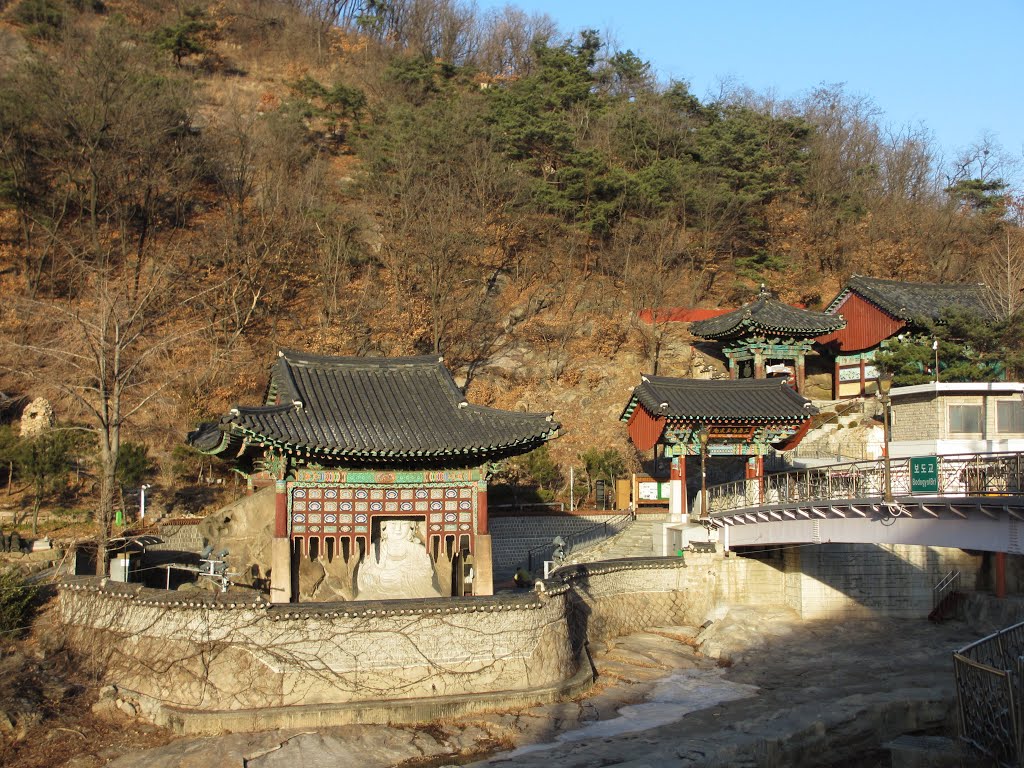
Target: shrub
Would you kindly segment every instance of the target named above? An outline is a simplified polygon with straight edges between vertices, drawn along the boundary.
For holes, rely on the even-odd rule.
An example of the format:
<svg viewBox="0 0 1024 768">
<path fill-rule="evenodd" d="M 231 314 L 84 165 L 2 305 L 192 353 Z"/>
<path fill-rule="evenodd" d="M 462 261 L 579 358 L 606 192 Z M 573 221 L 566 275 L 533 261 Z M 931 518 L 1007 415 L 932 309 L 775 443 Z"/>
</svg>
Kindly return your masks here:
<svg viewBox="0 0 1024 768">
<path fill-rule="evenodd" d="M 36 587 L 27 583 L 19 570 L 15 568 L 9 567 L 0 571 L 0 637 L 7 637 L 26 627 L 31 615 L 33 602 L 36 595 Z"/>
<path fill-rule="evenodd" d="M 143 443 L 125 442 L 120 445 L 117 466 L 117 479 L 122 489 L 134 488 L 142 484 L 145 479 L 152 475 L 155 468 L 151 459 L 148 454 L 148 447 Z"/>
</svg>

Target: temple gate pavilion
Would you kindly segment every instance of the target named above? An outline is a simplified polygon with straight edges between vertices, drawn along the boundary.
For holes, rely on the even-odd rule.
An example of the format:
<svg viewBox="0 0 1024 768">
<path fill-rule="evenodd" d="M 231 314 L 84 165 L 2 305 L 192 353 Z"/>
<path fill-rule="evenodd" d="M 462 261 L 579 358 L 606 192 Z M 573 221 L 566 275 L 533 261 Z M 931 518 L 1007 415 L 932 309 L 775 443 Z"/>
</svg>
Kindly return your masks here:
<svg viewBox="0 0 1024 768">
<path fill-rule="evenodd" d="M 845 328 L 845 320 L 841 315 L 805 310 L 785 304 L 773 298 L 763 285 L 757 299 L 731 312 L 704 320 L 691 323 L 690 332 L 696 336 L 721 343 L 723 352 L 727 359 L 731 379 L 753 378 L 760 379 L 773 374 L 785 374 L 792 382 L 797 392 L 803 393 L 805 374 L 805 355 L 810 352 L 815 337 Z"/>
<path fill-rule="evenodd" d="M 620 420 L 626 422 L 630 439 L 640 452 L 661 449 L 662 455 L 671 460 L 669 482 L 669 512 L 673 522 L 686 522 L 689 510 L 686 488 L 686 456 L 700 457 L 703 465 L 708 457 L 747 456 L 745 476 L 749 481 L 764 475 L 764 456 L 771 450 L 791 450 L 804 438 L 818 409 L 781 379 L 706 380 L 663 377 L 644 375 L 623 410 Z"/>
<path fill-rule="evenodd" d="M 264 405 L 250 408 L 234 407 L 217 422 L 203 424 L 187 438 L 200 451 L 229 460 L 250 461 L 270 472 L 276 488 L 270 583 L 272 603 L 296 600 L 303 558 L 323 558 L 340 564 L 354 600 L 493 593 L 491 547 L 487 515 L 487 465 L 496 460 L 528 452 L 557 435 L 559 425 L 551 414 L 510 412 L 469 404 L 439 357 L 374 358 L 332 357 L 282 351 L 273 365 Z"/>
</svg>

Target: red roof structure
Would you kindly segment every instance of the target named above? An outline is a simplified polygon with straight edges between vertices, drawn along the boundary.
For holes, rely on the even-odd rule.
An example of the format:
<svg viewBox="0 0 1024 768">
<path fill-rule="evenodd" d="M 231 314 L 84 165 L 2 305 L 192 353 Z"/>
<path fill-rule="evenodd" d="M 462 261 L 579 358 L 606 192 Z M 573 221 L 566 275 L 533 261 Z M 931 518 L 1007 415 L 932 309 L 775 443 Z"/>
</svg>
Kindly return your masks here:
<svg viewBox="0 0 1024 768">
<path fill-rule="evenodd" d="M 728 308 L 722 309 L 700 308 L 671 307 L 657 310 L 646 308 L 640 311 L 639 318 L 642 322 L 650 324 L 657 322 L 692 322 L 709 319 L 733 311 Z"/>
</svg>

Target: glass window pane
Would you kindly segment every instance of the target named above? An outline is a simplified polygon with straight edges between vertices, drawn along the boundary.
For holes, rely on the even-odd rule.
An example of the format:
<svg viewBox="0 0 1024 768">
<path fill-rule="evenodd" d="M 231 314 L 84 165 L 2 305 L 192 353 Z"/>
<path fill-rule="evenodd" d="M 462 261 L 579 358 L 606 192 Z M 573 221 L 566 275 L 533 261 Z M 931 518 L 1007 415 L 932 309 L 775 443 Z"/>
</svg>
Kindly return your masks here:
<svg viewBox="0 0 1024 768">
<path fill-rule="evenodd" d="M 949 416 L 949 429 L 950 433 L 981 433 L 981 416 L 982 410 L 980 405 L 950 405 L 948 410 Z"/>
<path fill-rule="evenodd" d="M 997 403 L 997 430 L 1001 433 L 1020 433 L 1024 432 L 1024 404 L 1018 401 L 1001 401 Z"/>
</svg>

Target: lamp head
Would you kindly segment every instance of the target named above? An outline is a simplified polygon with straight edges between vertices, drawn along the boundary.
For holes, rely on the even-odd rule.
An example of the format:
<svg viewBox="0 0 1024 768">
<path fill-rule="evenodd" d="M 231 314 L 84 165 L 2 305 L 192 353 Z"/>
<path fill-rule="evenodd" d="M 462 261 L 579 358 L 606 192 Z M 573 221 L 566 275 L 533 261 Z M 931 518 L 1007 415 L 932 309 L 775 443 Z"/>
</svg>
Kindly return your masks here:
<svg viewBox="0 0 1024 768">
<path fill-rule="evenodd" d="M 878 389 L 881 395 L 888 396 L 892 387 L 893 375 L 892 373 L 887 371 L 882 374 L 878 379 Z"/>
</svg>

